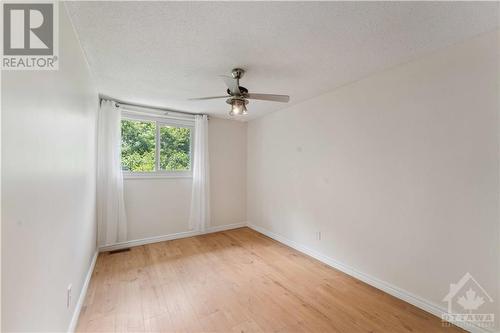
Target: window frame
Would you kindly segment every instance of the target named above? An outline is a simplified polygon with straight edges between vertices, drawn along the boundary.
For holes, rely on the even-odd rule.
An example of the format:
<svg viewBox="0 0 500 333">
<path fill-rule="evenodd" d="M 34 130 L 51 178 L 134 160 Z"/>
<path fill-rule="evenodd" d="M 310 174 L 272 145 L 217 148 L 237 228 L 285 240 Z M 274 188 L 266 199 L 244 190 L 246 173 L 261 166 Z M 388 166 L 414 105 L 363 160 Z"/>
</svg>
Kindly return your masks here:
<svg viewBox="0 0 500 333">
<path fill-rule="evenodd" d="M 193 145 L 194 139 L 194 119 L 187 119 L 162 116 L 151 114 L 152 115 L 125 110 L 122 110 L 121 116 L 121 120 L 141 121 L 155 122 L 155 170 L 150 172 L 135 172 L 126 170 L 122 170 L 123 178 L 128 179 L 169 178 L 192 178 L 193 174 L 192 165 L 193 167 L 193 153 L 194 149 Z M 186 128 L 190 129 L 190 146 L 189 153 L 190 159 L 189 170 L 185 171 L 177 171 L 161 170 L 160 165 L 160 151 L 161 147 L 160 142 L 160 127 L 169 127 L 167 126 Z M 120 122 L 120 129 L 121 127 L 121 121 Z"/>
</svg>

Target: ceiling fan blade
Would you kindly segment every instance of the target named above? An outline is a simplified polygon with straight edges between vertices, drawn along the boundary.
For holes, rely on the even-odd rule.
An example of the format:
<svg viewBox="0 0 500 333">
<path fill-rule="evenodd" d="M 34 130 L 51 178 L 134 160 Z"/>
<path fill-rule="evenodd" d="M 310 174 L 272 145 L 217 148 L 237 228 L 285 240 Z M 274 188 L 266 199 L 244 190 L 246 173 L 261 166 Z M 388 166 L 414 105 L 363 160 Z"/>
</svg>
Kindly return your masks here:
<svg viewBox="0 0 500 333">
<path fill-rule="evenodd" d="M 217 96 L 207 97 L 193 98 L 189 98 L 189 100 L 204 100 L 217 99 L 224 98 L 228 98 L 231 96 L 227 96 L 228 95 L 224 96 Z"/>
<path fill-rule="evenodd" d="M 233 94 L 237 95 L 241 95 L 241 92 L 238 85 L 238 80 L 237 80 L 232 77 L 221 75 L 220 77 L 222 78 L 229 89 Z"/>
<path fill-rule="evenodd" d="M 268 101 L 283 102 L 285 103 L 289 102 L 290 98 L 288 95 L 265 94 L 255 93 L 247 93 L 249 94 L 245 94 L 245 97 L 249 99 L 264 100 Z"/>
</svg>

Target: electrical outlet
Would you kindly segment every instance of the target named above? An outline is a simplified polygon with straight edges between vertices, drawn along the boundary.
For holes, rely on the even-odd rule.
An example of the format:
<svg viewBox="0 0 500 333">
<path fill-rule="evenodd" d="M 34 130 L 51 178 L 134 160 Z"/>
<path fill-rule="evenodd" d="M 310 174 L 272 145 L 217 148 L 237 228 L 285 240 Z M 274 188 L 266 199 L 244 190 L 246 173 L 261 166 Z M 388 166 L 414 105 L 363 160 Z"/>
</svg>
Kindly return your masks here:
<svg viewBox="0 0 500 333">
<path fill-rule="evenodd" d="M 72 284 L 70 284 L 67 288 L 67 308 L 69 309 L 71 305 L 72 297 Z"/>
</svg>

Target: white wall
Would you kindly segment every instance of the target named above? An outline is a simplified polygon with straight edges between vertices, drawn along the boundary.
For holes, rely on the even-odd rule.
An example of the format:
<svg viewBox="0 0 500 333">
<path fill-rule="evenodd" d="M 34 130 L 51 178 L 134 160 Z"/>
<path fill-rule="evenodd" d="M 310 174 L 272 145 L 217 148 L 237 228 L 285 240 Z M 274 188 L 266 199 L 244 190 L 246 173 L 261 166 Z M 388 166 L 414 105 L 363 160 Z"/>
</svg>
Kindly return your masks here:
<svg viewBox="0 0 500 333">
<path fill-rule="evenodd" d="M 95 191 L 95 131 L 98 96 L 93 87 L 87 65 L 63 5 L 59 7 L 60 17 L 60 67 L 58 71 L 3 71 L 2 76 L 2 295 L 2 331 L 41 331 L 61 332 L 67 330 L 84 280 L 96 248 Z M 73 284 L 73 301 L 70 308 L 66 309 L 66 289 L 69 284 Z"/>
<path fill-rule="evenodd" d="M 169 178 L 153 179 L 125 179 L 124 184 L 124 197 L 127 216 L 128 236 L 128 240 L 136 240 L 151 237 L 167 235 L 188 230 L 188 222 L 190 209 L 191 193 L 191 178 Z"/>
<path fill-rule="evenodd" d="M 217 226 L 245 222 L 246 218 L 246 123 L 227 120 L 211 117 L 209 121 L 210 184 L 211 190 L 211 226 Z M 128 226 L 128 239 L 133 240 L 166 235 L 190 230 L 188 225 L 191 199 L 191 178 L 164 178 L 162 179 L 125 179 L 125 202 Z"/>
<path fill-rule="evenodd" d="M 210 179 L 211 225 L 217 226 L 235 223 L 246 222 L 246 208 L 247 140 L 247 124 L 243 122 L 220 119 L 212 117 L 209 121 L 209 143 L 210 165 Z"/>
<path fill-rule="evenodd" d="M 387 282 L 442 307 L 450 283 L 457 281 L 469 271 L 496 301 L 500 301 L 498 289 L 499 248 L 499 175 L 498 148 L 499 72 L 498 33 L 489 33 L 407 64 L 401 65 L 318 97 L 250 122 L 248 126 L 248 221 L 337 260 L 357 270 Z M 322 231 L 322 240 L 315 240 L 315 231 Z M 492 306 L 483 306 L 482 311 L 494 311 Z"/>
</svg>

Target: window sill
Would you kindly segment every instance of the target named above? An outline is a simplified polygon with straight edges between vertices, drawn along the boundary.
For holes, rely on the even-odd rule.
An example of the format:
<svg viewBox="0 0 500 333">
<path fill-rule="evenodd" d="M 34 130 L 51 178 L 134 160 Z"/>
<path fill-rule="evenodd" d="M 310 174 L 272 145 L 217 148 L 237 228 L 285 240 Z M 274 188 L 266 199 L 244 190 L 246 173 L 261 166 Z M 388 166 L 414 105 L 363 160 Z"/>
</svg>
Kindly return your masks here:
<svg viewBox="0 0 500 333">
<path fill-rule="evenodd" d="M 127 180 L 128 179 L 170 179 L 175 178 L 192 178 L 192 174 L 180 173 L 179 174 L 173 173 L 164 173 L 166 174 L 158 173 L 124 173 L 123 175 L 123 179 Z"/>
</svg>

